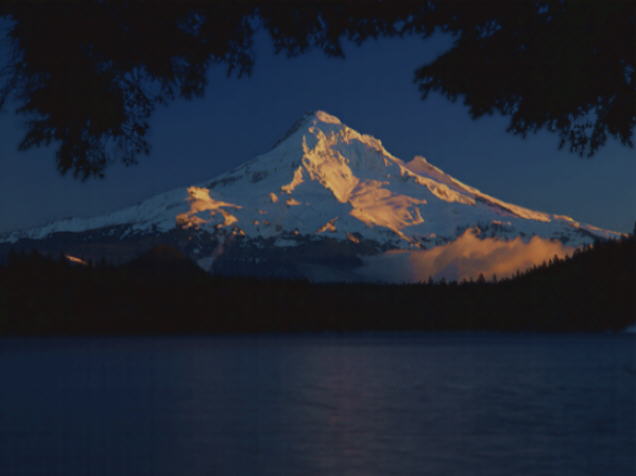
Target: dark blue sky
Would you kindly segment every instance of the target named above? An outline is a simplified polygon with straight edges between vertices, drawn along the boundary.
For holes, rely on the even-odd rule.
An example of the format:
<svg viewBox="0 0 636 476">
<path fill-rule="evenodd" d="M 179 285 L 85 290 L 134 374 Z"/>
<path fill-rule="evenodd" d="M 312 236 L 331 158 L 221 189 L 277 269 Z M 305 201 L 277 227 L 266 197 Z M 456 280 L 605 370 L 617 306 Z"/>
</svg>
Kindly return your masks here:
<svg viewBox="0 0 636 476">
<path fill-rule="evenodd" d="M 22 133 L 21 119 L 8 110 L 0 115 L 0 231 L 36 225 L 61 217 L 101 214 L 129 205 L 160 192 L 208 179 L 269 149 L 297 118 L 307 111 L 322 109 L 334 114 L 351 127 L 379 138 L 390 152 L 406 161 L 419 154 L 460 180 L 498 198 L 534 209 L 570 215 L 577 220 L 620 231 L 631 231 L 636 217 L 636 161 L 634 151 L 612 142 L 592 159 L 583 159 L 564 150 L 557 150 L 558 137 L 543 133 L 524 139 L 505 133 L 506 118 L 494 117 L 472 121 L 461 103 L 455 104 L 435 95 L 422 102 L 412 79 L 415 68 L 432 59 L 450 43 L 447 38 L 437 37 L 430 40 L 411 39 L 370 42 L 361 47 L 347 46 L 346 60 L 330 59 L 318 52 L 291 59 L 273 55 L 269 42 L 261 37 L 257 43 L 257 60 L 253 75 L 245 79 L 227 78 L 222 67 L 211 69 L 208 91 L 204 99 L 190 102 L 176 102 L 159 110 L 153 118 L 151 135 L 152 153 L 133 167 L 114 166 L 108 169 L 106 180 L 82 182 L 58 174 L 54 165 L 53 148 L 18 153 L 17 146 Z"/>
</svg>

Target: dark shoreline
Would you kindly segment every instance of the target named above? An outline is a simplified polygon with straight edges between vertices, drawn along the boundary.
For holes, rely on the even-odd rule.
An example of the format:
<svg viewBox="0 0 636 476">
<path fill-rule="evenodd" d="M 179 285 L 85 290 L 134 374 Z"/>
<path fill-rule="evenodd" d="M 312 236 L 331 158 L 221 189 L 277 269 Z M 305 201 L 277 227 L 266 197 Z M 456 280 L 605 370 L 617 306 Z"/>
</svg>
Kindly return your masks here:
<svg viewBox="0 0 636 476">
<path fill-rule="evenodd" d="M 186 259 L 171 253 L 167 259 L 155 255 L 120 266 L 81 266 L 33 253 L 13 254 L 6 266 L 0 268 L 0 336 L 147 335 L 269 334 L 274 333 L 443 331 L 566 332 L 618 332 L 636 323 L 636 242 L 632 237 L 621 240 L 598 243 L 565 260 L 557 259 L 509 279 L 491 283 L 483 279 L 460 283 L 431 283 L 400 285 L 361 284 L 313 284 L 306 281 L 209 276 Z"/>
</svg>

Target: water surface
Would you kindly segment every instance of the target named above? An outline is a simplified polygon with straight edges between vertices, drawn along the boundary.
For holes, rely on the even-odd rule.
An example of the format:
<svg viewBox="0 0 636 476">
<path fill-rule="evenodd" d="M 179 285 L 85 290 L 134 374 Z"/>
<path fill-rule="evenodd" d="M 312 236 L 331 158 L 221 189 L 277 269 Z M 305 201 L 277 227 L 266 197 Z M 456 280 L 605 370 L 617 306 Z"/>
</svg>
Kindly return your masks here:
<svg viewBox="0 0 636 476">
<path fill-rule="evenodd" d="M 636 474 L 636 335 L 399 334 L 329 335 L 207 337 L 0 339 L 0 475 L 112 476 L 177 475 L 629 475 Z"/>
</svg>

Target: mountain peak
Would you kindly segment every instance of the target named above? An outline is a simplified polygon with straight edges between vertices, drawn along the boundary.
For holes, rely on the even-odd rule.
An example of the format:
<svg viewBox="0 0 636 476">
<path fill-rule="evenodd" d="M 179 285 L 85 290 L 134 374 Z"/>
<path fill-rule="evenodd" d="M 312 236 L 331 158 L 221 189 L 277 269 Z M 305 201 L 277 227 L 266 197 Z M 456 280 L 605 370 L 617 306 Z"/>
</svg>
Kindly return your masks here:
<svg viewBox="0 0 636 476">
<path fill-rule="evenodd" d="M 326 112 L 322 110 L 317 110 L 307 115 L 312 119 L 314 119 L 320 122 L 332 124 L 342 124 L 339 118 Z"/>
<path fill-rule="evenodd" d="M 316 110 L 314 111 L 306 112 L 303 116 L 294 123 L 295 128 L 297 129 L 314 126 L 326 126 L 330 127 L 345 126 L 339 118 L 323 110 Z"/>
<path fill-rule="evenodd" d="M 14 242 L 23 238 L 40 239 L 58 232 L 76 232 L 105 229 L 124 238 L 133 234 L 199 230 L 219 239 L 236 236 L 257 240 L 274 240 L 290 247 L 303 239 L 312 240 L 324 237 L 349 243 L 358 235 L 388 248 L 428 248 L 456 240 L 468 229 L 480 229 L 480 235 L 508 240 L 536 235 L 576 245 L 587 243 L 595 239 L 620 236 L 615 233 L 579 223 L 568 217 L 535 211 L 499 200 L 461 182 L 420 156 L 406 162 L 388 152 L 379 139 L 358 132 L 342 123 L 339 118 L 323 110 L 317 110 L 303 115 L 271 150 L 213 179 L 185 189 L 178 189 L 151 198 L 138 205 L 101 217 L 60 221 L 44 227 L 0 237 L 0 242 Z"/>
<path fill-rule="evenodd" d="M 314 126 L 322 124 L 322 125 L 339 126 L 345 126 L 338 117 L 332 115 L 322 110 L 314 110 L 316 111 L 306 112 L 303 116 L 296 120 L 288 130 L 272 147 L 275 148 L 284 142 L 293 135 L 299 131 Z"/>
</svg>

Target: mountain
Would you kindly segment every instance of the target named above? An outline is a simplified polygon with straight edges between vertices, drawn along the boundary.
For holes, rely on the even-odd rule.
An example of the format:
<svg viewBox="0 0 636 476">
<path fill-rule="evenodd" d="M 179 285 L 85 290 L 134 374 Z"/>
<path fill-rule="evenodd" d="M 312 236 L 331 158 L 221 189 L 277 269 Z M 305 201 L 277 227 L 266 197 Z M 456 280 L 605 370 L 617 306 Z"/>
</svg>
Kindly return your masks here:
<svg viewBox="0 0 636 476">
<path fill-rule="evenodd" d="M 598 240 L 616 238 L 621 234 L 577 222 L 570 217 L 539 212 L 502 201 L 460 182 L 419 156 L 406 162 L 390 154 L 378 139 L 353 130 L 329 113 L 319 111 L 303 116 L 271 150 L 211 180 L 157 195 L 136 205 L 104 216 L 56 221 L 42 227 L 0 235 L 0 250 L 37 248 L 52 253 L 65 253 L 87 259 L 106 259 L 113 262 L 124 262 L 161 243 L 175 246 L 209 272 L 302 277 L 318 280 L 369 280 L 416 281 L 431 277 L 457 279 L 490 273 L 507 274 Z"/>
</svg>

